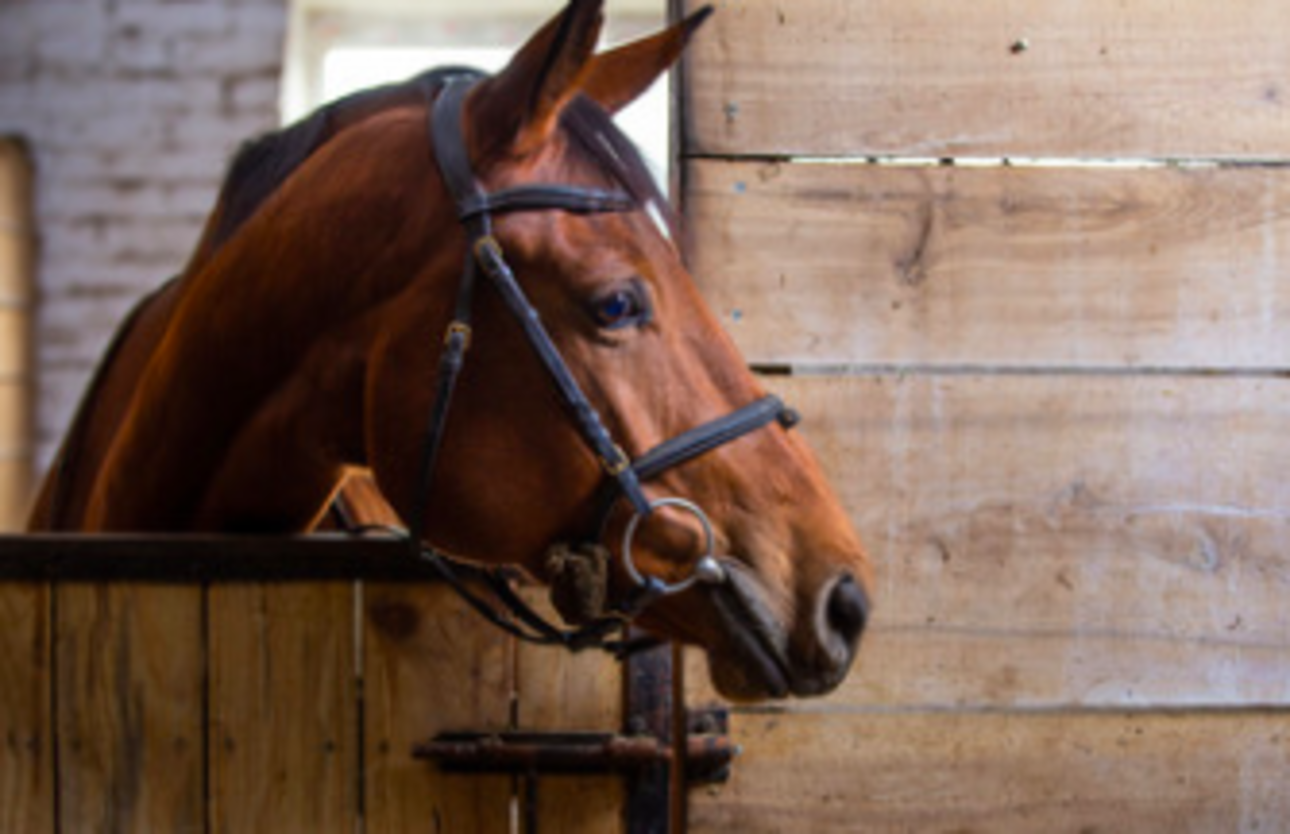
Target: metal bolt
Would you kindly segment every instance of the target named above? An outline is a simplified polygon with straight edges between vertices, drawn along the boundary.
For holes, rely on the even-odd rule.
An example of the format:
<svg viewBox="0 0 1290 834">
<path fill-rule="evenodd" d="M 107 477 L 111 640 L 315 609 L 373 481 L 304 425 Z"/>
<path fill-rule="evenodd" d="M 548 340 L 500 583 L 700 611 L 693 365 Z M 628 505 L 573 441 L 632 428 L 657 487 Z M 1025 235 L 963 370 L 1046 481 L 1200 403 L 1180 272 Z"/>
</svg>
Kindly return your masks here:
<svg viewBox="0 0 1290 834">
<path fill-rule="evenodd" d="M 726 582 L 726 570 L 715 557 L 708 555 L 699 559 L 694 568 L 694 574 L 700 584 L 717 585 Z"/>
</svg>

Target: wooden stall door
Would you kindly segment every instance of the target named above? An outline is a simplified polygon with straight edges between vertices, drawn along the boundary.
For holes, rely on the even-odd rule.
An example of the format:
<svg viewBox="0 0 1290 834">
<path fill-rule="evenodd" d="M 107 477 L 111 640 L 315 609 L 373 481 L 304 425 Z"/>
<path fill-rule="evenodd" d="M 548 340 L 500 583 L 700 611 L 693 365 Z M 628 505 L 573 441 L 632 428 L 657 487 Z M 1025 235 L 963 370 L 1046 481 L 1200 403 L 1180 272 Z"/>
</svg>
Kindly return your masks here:
<svg viewBox="0 0 1290 834">
<path fill-rule="evenodd" d="M 411 755 L 412 748 L 446 732 L 619 732 L 622 722 L 622 681 L 620 665 L 601 653 L 571 654 L 561 649 L 520 644 L 487 622 L 446 587 L 373 584 L 364 589 L 364 676 L 366 820 L 367 832 L 451 831 L 517 834 L 613 834 L 624 831 L 622 780 L 614 775 L 536 777 L 447 773 Z M 540 591 L 528 593 L 528 599 L 541 610 L 545 607 Z"/>
<path fill-rule="evenodd" d="M 1251 832 L 1290 829 L 1290 608 L 1289 420 L 1290 125 L 1284 96 L 1290 17 L 1277 0 L 1250 0 L 1237 11 L 1199 2 L 984 3 L 814 0 L 723 3 L 688 55 L 683 106 L 691 264 L 719 315 L 755 365 L 777 370 L 766 382 L 803 410 L 804 426 L 878 563 L 877 613 L 854 676 L 829 699 L 734 711 L 731 734 L 745 749 L 728 787 L 694 796 L 691 831 Z M 689 672 L 691 704 L 715 699 L 697 660 Z"/>
</svg>

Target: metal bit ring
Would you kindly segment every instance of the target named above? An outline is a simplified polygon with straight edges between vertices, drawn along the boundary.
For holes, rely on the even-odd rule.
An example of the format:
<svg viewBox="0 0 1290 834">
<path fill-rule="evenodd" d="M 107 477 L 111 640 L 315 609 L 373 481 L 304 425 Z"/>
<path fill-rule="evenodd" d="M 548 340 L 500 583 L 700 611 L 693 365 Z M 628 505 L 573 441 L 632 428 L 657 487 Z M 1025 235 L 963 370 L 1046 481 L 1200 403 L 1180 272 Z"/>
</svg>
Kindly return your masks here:
<svg viewBox="0 0 1290 834">
<path fill-rule="evenodd" d="M 698 583 L 714 585 L 723 583 L 726 579 L 726 572 L 714 555 L 715 536 L 712 524 L 704 512 L 697 504 L 679 497 L 668 497 L 651 501 L 649 507 L 651 512 L 664 507 L 673 507 L 687 511 L 698 520 L 703 530 L 705 539 L 703 555 L 699 557 L 690 576 L 672 584 L 655 578 L 648 580 L 636 567 L 632 553 L 632 547 L 639 525 L 645 514 L 635 513 L 627 524 L 622 541 L 622 561 L 627 573 L 638 586 L 644 586 L 649 582 L 657 583 L 664 595 L 681 593 Z"/>
</svg>

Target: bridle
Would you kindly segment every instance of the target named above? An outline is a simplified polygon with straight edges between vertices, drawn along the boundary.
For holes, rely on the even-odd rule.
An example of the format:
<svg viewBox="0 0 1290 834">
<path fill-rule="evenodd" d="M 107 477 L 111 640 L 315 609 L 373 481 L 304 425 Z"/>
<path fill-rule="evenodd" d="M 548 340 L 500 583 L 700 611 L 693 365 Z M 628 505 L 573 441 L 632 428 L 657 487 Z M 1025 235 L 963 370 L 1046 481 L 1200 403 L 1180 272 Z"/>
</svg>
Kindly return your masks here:
<svg viewBox="0 0 1290 834">
<path fill-rule="evenodd" d="M 726 572 L 714 555 L 715 539 L 710 521 L 698 505 L 680 496 L 650 500 L 643 490 L 642 482 L 774 422 L 790 429 L 800 418 L 777 397 L 768 395 L 727 415 L 675 436 L 633 460 L 617 445 L 575 379 L 509 267 L 491 224 L 497 214 L 555 210 L 581 214 L 621 213 L 639 209 L 638 201 L 625 192 L 559 184 L 527 184 L 486 193 L 474 175 L 462 130 L 464 101 L 480 74 L 462 72 L 429 89 L 432 144 L 442 178 L 453 200 L 469 246 L 457 292 L 453 317 L 444 334 L 431 410 L 420 463 L 419 488 L 408 525 L 408 538 L 419 555 L 474 608 L 499 627 L 527 642 L 560 645 L 575 651 L 596 646 L 623 655 L 637 644 L 609 638 L 656 601 L 700 584 L 717 586 L 727 582 Z M 632 511 L 621 545 L 622 568 L 633 585 L 627 595 L 575 629 L 558 626 L 546 620 L 520 598 L 502 571 L 471 569 L 425 544 L 426 512 L 453 396 L 471 341 L 474 291 L 481 271 L 517 321 L 587 446 L 599 461 L 605 476 L 594 498 L 595 520 L 588 542 L 594 546 L 603 541 L 613 509 L 624 499 Z M 642 573 L 633 560 L 632 547 L 641 522 L 663 506 L 690 512 L 703 528 L 705 546 L 690 575 L 674 583 Z M 505 612 L 482 597 L 465 577 L 484 579 Z M 586 542 L 573 549 L 586 551 Z"/>
</svg>

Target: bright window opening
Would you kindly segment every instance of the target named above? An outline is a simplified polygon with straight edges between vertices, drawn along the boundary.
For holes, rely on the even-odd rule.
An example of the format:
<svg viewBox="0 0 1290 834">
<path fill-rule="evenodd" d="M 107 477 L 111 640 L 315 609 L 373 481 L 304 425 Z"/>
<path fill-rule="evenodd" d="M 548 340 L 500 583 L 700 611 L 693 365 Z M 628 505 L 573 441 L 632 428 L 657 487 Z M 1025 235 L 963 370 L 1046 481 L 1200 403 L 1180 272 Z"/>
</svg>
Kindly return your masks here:
<svg viewBox="0 0 1290 834">
<path fill-rule="evenodd" d="M 297 0 L 293 4 L 284 90 L 284 118 L 291 122 L 323 104 L 358 90 L 407 78 L 433 67 L 449 65 L 470 66 L 490 73 L 503 67 L 516 47 L 560 8 L 553 0 L 509 0 L 485 10 L 462 8 L 460 3 L 429 0 L 410 5 L 400 0 Z M 616 117 L 617 123 L 636 143 L 662 183 L 667 181 L 670 140 L 670 109 L 666 82 L 661 82 Z M 615 44 L 651 33 L 665 25 L 664 0 L 635 0 L 616 3 L 607 17 L 606 44 Z"/>
</svg>

